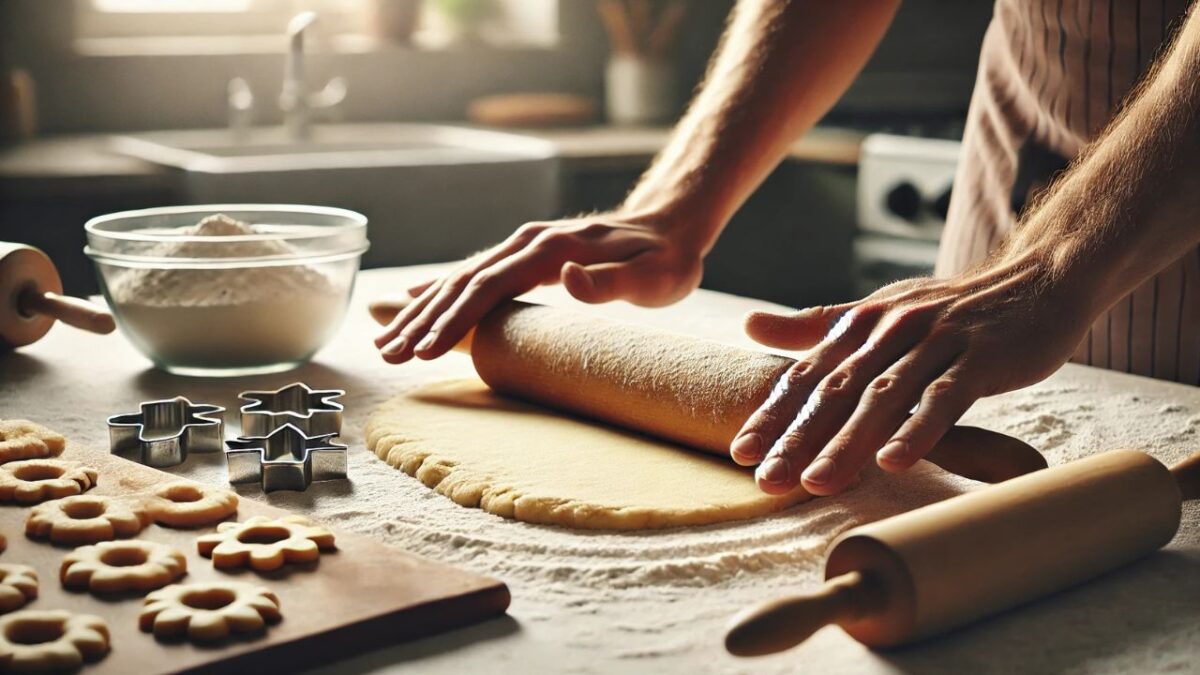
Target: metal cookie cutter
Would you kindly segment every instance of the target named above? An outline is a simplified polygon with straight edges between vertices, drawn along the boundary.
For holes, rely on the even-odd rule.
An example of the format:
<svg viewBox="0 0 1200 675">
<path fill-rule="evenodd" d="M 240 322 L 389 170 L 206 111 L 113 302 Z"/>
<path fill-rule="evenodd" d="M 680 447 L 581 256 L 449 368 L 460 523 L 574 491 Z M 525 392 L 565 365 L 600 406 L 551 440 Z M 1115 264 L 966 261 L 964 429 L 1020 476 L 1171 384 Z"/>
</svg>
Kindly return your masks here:
<svg viewBox="0 0 1200 675">
<path fill-rule="evenodd" d="M 194 404 L 184 397 L 140 403 L 140 412 L 114 415 L 108 418 L 111 453 L 154 467 L 168 467 L 182 463 L 190 452 L 210 452 L 220 450 L 224 439 L 223 407 L 206 404 Z"/>
<path fill-rule="evenodd" d="M 340 434 L 344 407 L 333 400 L 344 395 L 345 390 L 315 390 L 302 383 L 298 382 L 273 391 L 248 391 L 240 393 L 239 398 L 248 402 L 240 408 L 241 418 L 241 437 L 264 437 L 283 425 L 290 423 L 306 434 L 313 437 L 329 434 Z"/>
<path fill-rule="evenodd" d="M 285 423 L 265 436 L 243 437 L 228 441 L 226 453 L 230 484 L 261 482 L 264 492 L 279 490 L 305 490 L 314 481 L 345 479 L 347 475 L 347 446 L 330 442 L 335 432 L 310 437 L 292 423 Z"/>
</svg>

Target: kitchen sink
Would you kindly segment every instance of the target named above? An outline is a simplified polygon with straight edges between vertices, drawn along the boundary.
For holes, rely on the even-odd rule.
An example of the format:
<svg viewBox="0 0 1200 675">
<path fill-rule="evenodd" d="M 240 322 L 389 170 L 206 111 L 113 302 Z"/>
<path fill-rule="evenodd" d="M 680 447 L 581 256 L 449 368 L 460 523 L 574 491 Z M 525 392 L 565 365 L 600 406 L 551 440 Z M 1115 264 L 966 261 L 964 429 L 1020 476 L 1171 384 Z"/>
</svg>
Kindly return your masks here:
<svg viewBox="0 0 1200 675">
<path fill-rule="evenodd" d="M 114 150 L 179 172 L 182 197 L 187 203 L 294 203 L 336 206 L 363 212 L 370 220 L 371 250 L 364 259 L 365 266 L 412 264 L 460 258 L 502 238 L 523 222 L 554 217 L 558 212 L 559 172 L 551 143 L 515 134 L 438 124 L 340 124 L 316 126 L 310 139 L 292 142 L 281 128 L 165 131 L 115 137 Z"/>
</svg>

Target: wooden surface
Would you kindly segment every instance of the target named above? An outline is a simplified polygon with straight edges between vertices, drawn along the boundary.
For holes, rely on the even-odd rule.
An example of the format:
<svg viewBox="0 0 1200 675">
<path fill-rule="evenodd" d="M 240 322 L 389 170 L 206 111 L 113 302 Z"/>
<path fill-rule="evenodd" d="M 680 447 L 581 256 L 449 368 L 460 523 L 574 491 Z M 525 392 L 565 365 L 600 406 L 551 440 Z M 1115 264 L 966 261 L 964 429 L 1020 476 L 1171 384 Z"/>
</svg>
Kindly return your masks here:
<svg viewBox="0 0 1200 675">
<path fill-rule="evenodd" d="M 29 539 L 22 534 L 30 507 L 0 505 L 0 528 L 8 537 L 8 548 L 0 557 L 0 562 L 33 565 L 39 576 L 39 598 L 25 607 L 31 609 L 64 609 L 104 617 L 111 632 L 111 652 L 102 660 L 84 669 L 86 673 L 139 674 L 177 672 L 234 673 L 256 668 L 272 672 L 308 667 L 354 653 L 466 625 L 503 614 L 510 601 L 508 588 L 501 582 L 430 561 L 357 535 L 335 530 L 337 551 L 323 553 L 316 564 L 290 565 L 269 574 L 240 569 L 231 573 L 214 570 L 212 562 L 196 553 L 195 537 L 215 529 L 178 530 L 151 524 L 136 538 L 174 545 L 187 556 L 188 574 L 177 583 L 234 580 L 257 583 L 278 594 L 284 620 L 268 628 L 265 635 L 251 638 L 235 637 L 214 646 L 199 646 L 186 642 L 163 643 L 138 629 L 137 620 L 142 604 L 141 594 L 127 594 L 104 600 L 88 592 L 66 591 L 57 578 L 62 557 L 72 549 Z M 62 458 L 83 462 L 99 471 L 98 485 L 86 495 L 128 495 L 147 491 L 157 484 L 177 477 L 104 453 L 69 446 Z M 278 517 L 289 513 L 279 508 L 242 498 L 235 519 L 242 521 L 254 516 Z"/>
</svg>

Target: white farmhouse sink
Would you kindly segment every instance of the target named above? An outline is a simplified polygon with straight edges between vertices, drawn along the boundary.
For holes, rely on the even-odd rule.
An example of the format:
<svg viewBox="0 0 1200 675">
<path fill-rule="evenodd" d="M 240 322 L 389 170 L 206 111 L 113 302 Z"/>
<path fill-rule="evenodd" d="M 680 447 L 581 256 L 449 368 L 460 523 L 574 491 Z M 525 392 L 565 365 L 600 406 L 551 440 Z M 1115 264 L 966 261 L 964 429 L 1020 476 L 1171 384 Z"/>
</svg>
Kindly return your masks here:
<svg viewBox="0 0 1200 675">
<path fill-rule="evenodd" d="M 311 140 L 290 141 L 281 128 L 255 129 L 241 136 L 227 129 L 153 132 L 114 138 L 116 151 L 180 171 L 184 199 L 191 203 L 245 202 L 318 204 L 348 208 L 367 214 L 372 247 L 364 261 L 367 266 L 409 264 L 456 259 L 501 239 L 523 222 L 554 217 L 558 207 L 558 170 L 551 143 L 509 133 L 431 124 L 316 125 Z"/>
</svg>

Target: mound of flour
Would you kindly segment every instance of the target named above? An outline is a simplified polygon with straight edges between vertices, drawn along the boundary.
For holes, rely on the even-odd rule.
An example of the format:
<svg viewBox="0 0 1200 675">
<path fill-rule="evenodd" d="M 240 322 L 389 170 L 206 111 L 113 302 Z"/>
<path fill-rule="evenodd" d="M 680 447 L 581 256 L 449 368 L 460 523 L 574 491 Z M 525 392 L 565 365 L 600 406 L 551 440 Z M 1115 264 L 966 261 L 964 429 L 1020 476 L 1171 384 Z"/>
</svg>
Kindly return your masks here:
<svg viewBox="0 0 1200 675">
<path fill-rule="evenodd" d="M 335 331 L 344 312 L 349 273 L 341 283 L 320 268 L 303 264 L 203 268 L 193 267 L 125 268 L 108 278 L 108 295 L 117 309 L 119 321 L 129 339 L 157 363 L 178 367 L 218 369 L 256 367 L 268 364 L 298 363 L 310 357 Z M 182 238 L 178 241 L 167 240 L 143 251 L 143 255 L 177 259 L 238 258 L 272 260 L 292 256 L 298 251 L 286 242 L 270 239 L 223 242 L 218 246 L 194 238 L 262 234 L 265 228 L 241 222 L 219 213 L 192 226 L 164 231 Z"/>
<path fill-rule="evenodd" d="M 327 295 L 339 292 L 332 280 L 318 269 L 305 265 L 213 269 L 177 268 L 143 269 L 135 268 L 124 270 L 110 282 L 109 292 L 115 302 L 155 306 L 215 306 L 283 299 L 303 294 Z M 273 240 L 235 241 L 216 247 L 208 243 L 183 240 L 163 242 L 143 251 L 143 255 L 166 258 L 277 258 L 295 254 L 297 250 L 286 242 Z M 262 228 L 230 218 L 222 213 L 207 217 L 194 226 L 168 230 L 171 234 L 183 237 L 214 237 L 261 234 Z"/>
</svg>

